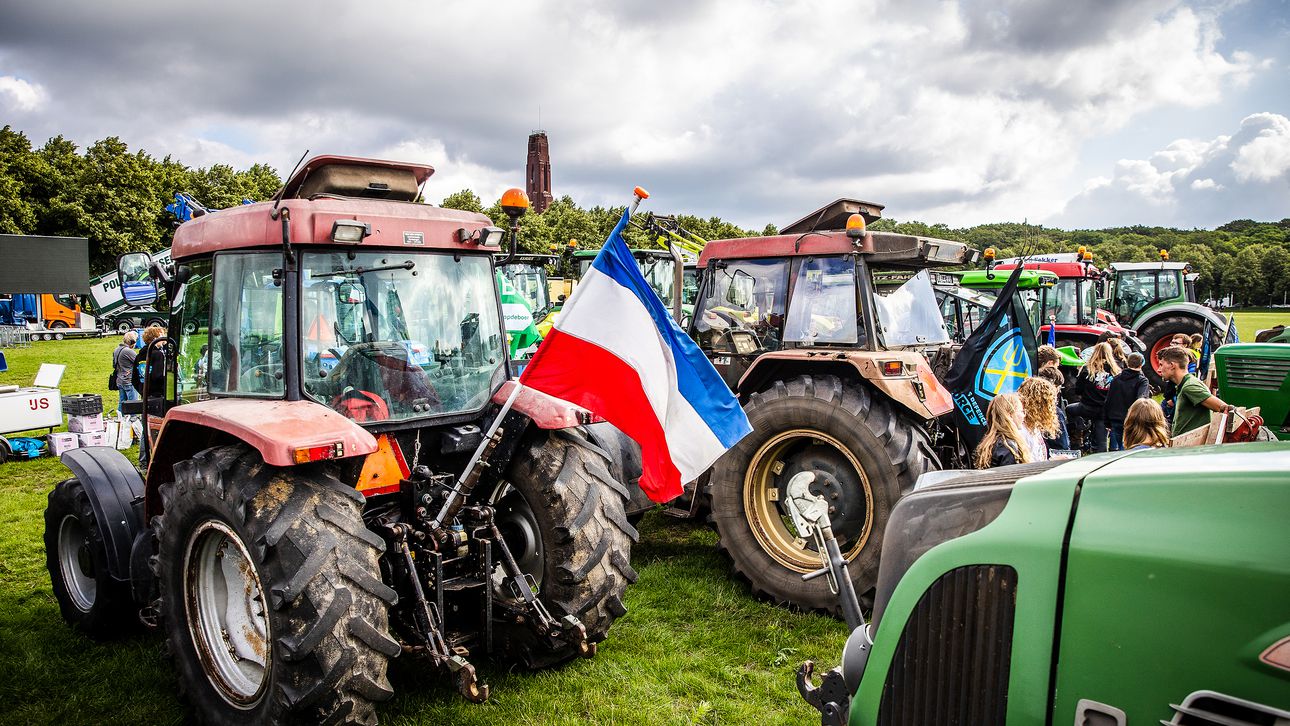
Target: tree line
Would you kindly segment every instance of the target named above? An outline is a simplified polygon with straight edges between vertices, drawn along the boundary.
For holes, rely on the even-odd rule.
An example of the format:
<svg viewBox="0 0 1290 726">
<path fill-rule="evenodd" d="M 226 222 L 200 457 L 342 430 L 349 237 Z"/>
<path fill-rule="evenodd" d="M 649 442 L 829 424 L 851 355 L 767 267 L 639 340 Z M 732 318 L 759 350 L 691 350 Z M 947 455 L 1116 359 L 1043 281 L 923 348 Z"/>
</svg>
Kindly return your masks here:
<svg viewBox="0 0 1290 726">
<path fill-rule="evenodd" d="M 83 149 L 60 135 L 35 148 L 24 133 L 5 125 L 0 131 L 0 233 L 87 237 L 90 243 L 91 265 L 95 271 L 110 269 L 119 253 L 141 250 L 154 251 L 169 246 L 174 226 L 174 216 L 163 210 L 177 192 L 187 192 L 208 208 L 218 209 L 272 197 L 283 182 L 276 170 L 262 163 L 241 171 L 223 163 L 194 169 L 168 156 L 158 159 L 141 150 L 131 151 L 119 137 L 106 137 Z M 995 246 L 1000 257 L 1090 249 L 1099 267 L 1114 261 L 1156 261 L 1164 248 L 1172 260 L 1189 262 L 1198 274 L 1197 291 L 1202 300 L 1230 298 L 1234 305 L 1264 306 L 1290 300 L 1290 217 L 1276 222 L 1234 220 L 1211 230 L 1140 226 L 1087 230 L 1066 230 L 1022 223 L 995 223 L 960 228 L 885 218 L 870 228 L 963 241 L 979 249 Z M 623 207 L 580 207 L 569 195 L 556 199 L 542 215 L 528 214 L 522 220 L 521 244 L 528 253 L 547 253 L 573 244 L 584 249 L 597 249 L 623 213 Z M 705 240 L 777 233 L 773 223 L 758 231 L 742 228 L 716 217 L 676 216 L 682 226 Z M 461 190 L 442 199 L 441 206 L 485 213 L 501 227 L 509 224 L 498 199 L 488 206 L 471 190 Z M 625 235 L 632 246 L 654 246 L 646 234 L 633 228 Z"/>
</svg>

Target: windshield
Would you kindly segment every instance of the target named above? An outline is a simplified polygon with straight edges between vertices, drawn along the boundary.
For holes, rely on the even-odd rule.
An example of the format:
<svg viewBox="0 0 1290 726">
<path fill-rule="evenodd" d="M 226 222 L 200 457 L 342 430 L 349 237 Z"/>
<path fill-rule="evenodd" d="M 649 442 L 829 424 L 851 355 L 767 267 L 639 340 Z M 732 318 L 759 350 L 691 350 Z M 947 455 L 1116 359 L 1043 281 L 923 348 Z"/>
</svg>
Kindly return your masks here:
<svg viewBox="0 0 1290 726">
<path fill-rule="evenodd" d="M 697 298 L 699 285 L 697 268 L 692 266 L 688 266 L 684 268 L 683 277 L 682 302 L 684 306 L 693 306 Z"/>
<path fill-rule="evenodd" d="M 483 406 L 503 371 L 506 356 L 490 261 L 485 255 L 386 252 L 308 252 L 303 255 L 301 313 L 304 389 L 307 395 L 358 421 L 395 421 L 474 410 Z"/>
<path fill-rule="evenodd" d="M 675 263 L 672 259 L 649 256 L 642 256 L 637 258 L 637 263 L 646 281 L 661 299 L 665 307 L 670 310 L 674 302 L 675 274 Z"/>
<path fill-rule="evenodd" d="M 1080 324 L 1093 322 L 1096 315 L 1096 291 L 1092 281 L 1081 278 L 1064 278 L 1057 281 L 1049 292 L 1048 314 L 1056 317 L 1057 324 Z"/>
<path fill-rule="evenodd" d="M 885 344 L 890 347 L 949 343 L 950 338 L 927 271 L 923 269 L 897 289 L 887 294 L 875 294 L 874 298 Z"/>
<path fill-rule="evenodd" d="M 783 325 L 789 266 L 788 260 L 777 258 L 714 262 L 706 276 L 704 292 L 699 298 L 693 325 L 705 349 L 713 349 L 721 338 L 734 330 L 744 329 L 752 331 L 757 337 L 761 347 L 767 350 L 778 350 L 781 346 L 781 330 Z"/>
<path fill-rule="evenodd" d="M 506 265 L 500 269 L 518 293 L 522 296 L 533 312 L 539 312 L 548 307 L 550 303 L 547 282 L 547 274 L 543 266 L 524 263 Z"/>
<path fill-rule="evenodd" d="M 837 258 L 807 258 L 801 265 L 788 309 L 784 334 L 784 340 L 808 345 L 821 344 L 854 344 L 858 342 L 859 331 L 856 309 L 855 263 L 852 257 Z"/>
</svg>

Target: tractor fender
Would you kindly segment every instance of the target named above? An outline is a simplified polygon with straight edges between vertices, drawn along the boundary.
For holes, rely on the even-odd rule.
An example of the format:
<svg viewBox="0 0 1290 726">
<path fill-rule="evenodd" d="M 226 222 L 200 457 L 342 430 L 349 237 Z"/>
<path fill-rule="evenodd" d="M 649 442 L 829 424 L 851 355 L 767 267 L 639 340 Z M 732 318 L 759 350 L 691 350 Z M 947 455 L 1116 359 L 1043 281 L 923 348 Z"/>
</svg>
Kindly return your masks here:
<svg viewBox="0 0 1290 726">
<path fill-rule="evenodd" d="M 1171 315 L 1182 315 L 1206 320 L 1213 324 L 1220 331 L 1226 329 L 1228 322 L 1226 318 L 1212 309 L 1198 303 L 1190 302 L 1177 302 L 1153 308 L 1150 313 L 1135 322 L 1135 332 L 1141 331 L 1148 325 L 1160 317 Z"/>
<path fill-rule="evenodd" d="M 765 388 L 774 380 L 783 380 L 801 375 L 840 375 L 846 378 L 861 378 L 920 420 L 927 421 L 951 412 L 954 406 L 951 394 L 936 377 L 924 357 L 916 351 L 870 351 L 799 348 L 766 353 L 756 358 L 740 379 L 736 392 L 742 402 L 749 395 Z M 898 361 L 903 364 L 901 373 L 889 376 L 883 374 L 882 363 Z"/>
<path fill-rule="evenodd" d="M 82 486 L 99 525 L 105 547 L 109 572 L 114 579 L 125 582 L 130 580 L 130 553 L 135 538 L 144 528 L 143 512 L 144 483 L 138 471 L 123 454 L 111 447 L 88 447 L 70 450 L 62 455 L 61 460 L 73 473 Z"/>
<path fill-rule="evenodd" d="M 520 391 L 512 405 L 512 410 L 522 413 L 541 429 L 563 429 L 604 421 L 604 419 L 584 409 L 532 388 L 525 387 Z M 497 404 L 504 404 L 518 382 L 511 380 L 505 382 L 493 396 L 492 401 Z"/>
<path fill-rule="evenodd" d="M 224 398 L 202 401 L 178 406 L 168 411 L 155 441 L 146 479 L 146 497 L 145 514 L 149 519 L 161 512 L 161 502 L 157 492 L 162 483 L 173 481 L 173 465 L 211 446 L 243 442 L 256 449 L 266 464 L 279 467 L 295 466 L 295 450 L 323 446 L 333 447 L 328 458 L 336 459 L 364 456 L 377 450 L 377 442 L 372 434 L 350 419 L 319 403 L 303 400 L 295 401 Z"/>
</svg>

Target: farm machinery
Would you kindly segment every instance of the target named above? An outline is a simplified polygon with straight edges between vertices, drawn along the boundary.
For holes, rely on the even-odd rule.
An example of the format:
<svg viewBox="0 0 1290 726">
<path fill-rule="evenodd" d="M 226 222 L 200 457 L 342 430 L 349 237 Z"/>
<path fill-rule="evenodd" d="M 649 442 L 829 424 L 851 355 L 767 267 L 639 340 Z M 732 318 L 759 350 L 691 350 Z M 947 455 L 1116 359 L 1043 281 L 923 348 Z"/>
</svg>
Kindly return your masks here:
<svg viewBox="0 0 1290 726">
<path fill-rule="evenodd" d="M 926 268 L 969 265 L 978 253 L 961 243 L 901 234 L 865 231 L 863 218 L 856 213 L 845 231 L 806 231 L 800 234 L 709 241 L 698 262 L 701 281 L 689 333 L 740 400 L 754 429 L 694 485 L 689 503 L 674 504 L 673 514 L 710 517 L 735 570 L 762 597 L 803 608 L 836 611 L 836 585 L 820 570 L 822 546 L 795 526 L 789 488 L 799 474 L 813 473 L 811 483 L 796 487 L 826 500 L 827 516 L 856 591 L 863 596 L 874 589 L 886 518 L 922 472 L 941 468 L 942 456 L 953 458 L 955 443 L 937 420 L 954 410 L 950 394 L 935 377 L 931 361 L 953 350 Z M 876 290 L 874 274 L 884 270 L 909 272 L 907 281 L 884 293 Z"/>
<path fill-rule="evenodd" d="M 170 332 L 139 354 L 148 367 L 139 412 L 144 418 L 150 465 L 141 473 L 113 448 L 76 449 L 63 458 L 73 475 L 53 488 L 45 515 L 47 564 L 62 614 L 69 623 L 94 637 L 109 638 L 140 623 L 162 631 L 184 694 L 198 719 L 213 723 L 376 722 L 374 704 L 392 695 L 386 663 L 399 655 L 421 658 L 473 702 L 489 697 L 473 663 L 485 655 L 532 669 L 592 655 L 623 607 L 623 590 L 635 577 L 628 560 L 635 534 L 622 506 L 632 477 L 616 453 L 619 441 L 585 412 L 512 383 L 494 257 L 507 233 L 482 215 L 413 203 L 432 167 L 322 155 L 294 172 L 275 200 L 206 214 L 177 228 L 170 265 L 136 252 L 119 260 L 123 288 L 141 304 L 163 291 L 170 299 Z M 511 251 L 528 201 L 514 189 L 501 202 L 511 219 Z M 164 386 L 152 381 L 163 366 Z"/>
<path fill-rule="evenodd" d="M 1143 369 L 1154 386 L 1160 385 L 1156 355 L 1168 345 L 1175 334 L 1208 334 L 1212 347 L 1240 341 L 1235 323 L 1198 302 L 1195 290 L 1195 276 L 1186 262 L 1169 262 L 1167 251 L 1161 250 L 1161 261 L 1145 263 L 1112 263 L 1105 274 L 1108 294 L 1102 304 L 1114 313 L 1124 326 L 1134 329 L 1145 346 L 1149 366 Z"/>
</svg>

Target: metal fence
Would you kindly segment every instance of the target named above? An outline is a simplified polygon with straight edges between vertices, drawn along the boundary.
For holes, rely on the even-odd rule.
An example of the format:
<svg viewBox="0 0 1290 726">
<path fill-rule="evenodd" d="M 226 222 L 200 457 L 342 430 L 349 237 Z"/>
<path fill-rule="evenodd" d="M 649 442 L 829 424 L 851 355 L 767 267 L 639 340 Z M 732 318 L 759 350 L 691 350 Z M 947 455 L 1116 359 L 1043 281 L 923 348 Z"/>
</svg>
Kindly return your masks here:
<svg viewBox="0 0 1290 726">
<path fill-rule="evenodd" d="M 21 347 L 29 347 L 31 343 L 31 332 L 24 327 L 18 326 L 5 326 L 0 326 L 0 348 Z"/>
</svg>

